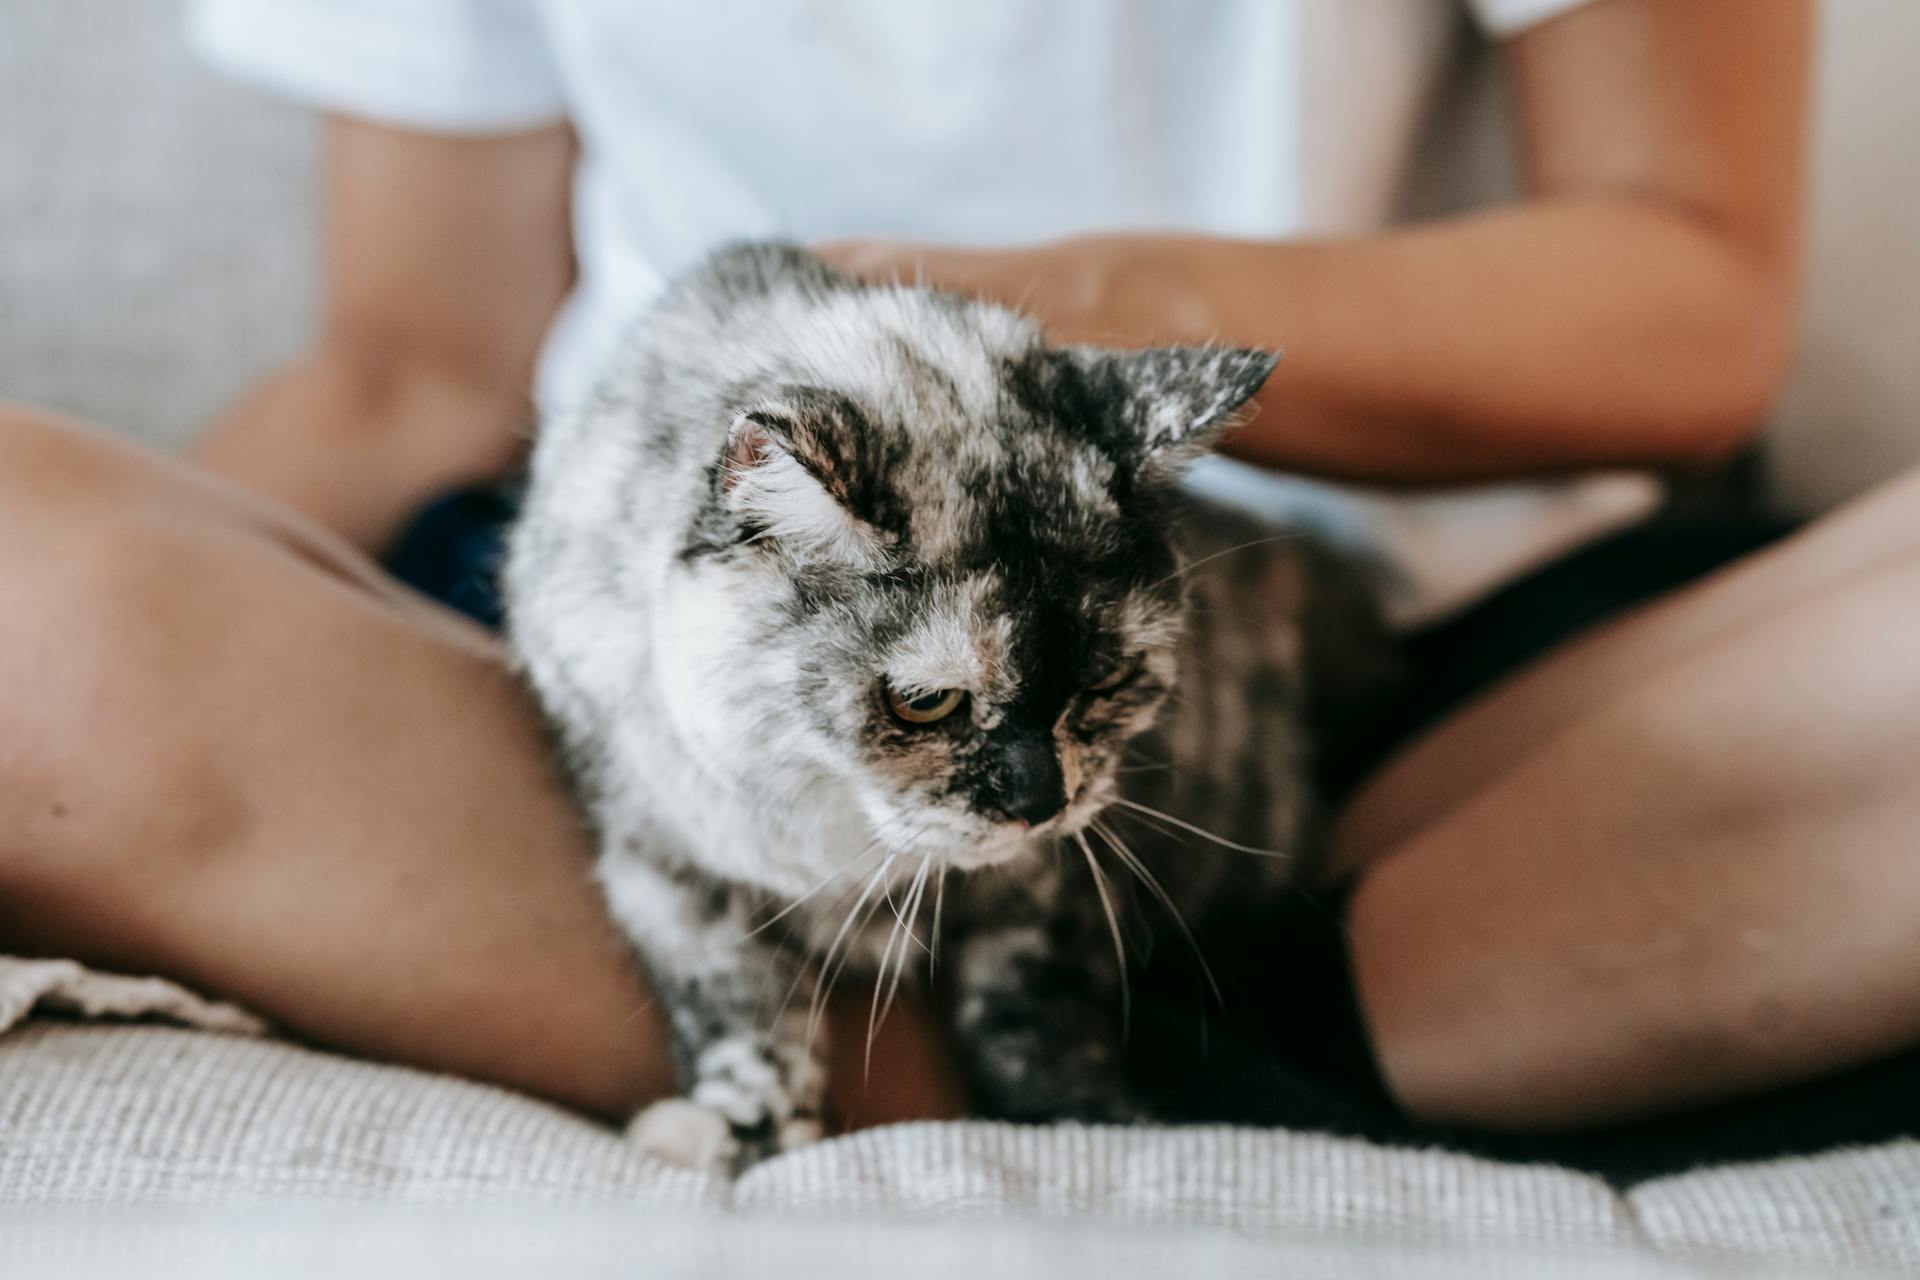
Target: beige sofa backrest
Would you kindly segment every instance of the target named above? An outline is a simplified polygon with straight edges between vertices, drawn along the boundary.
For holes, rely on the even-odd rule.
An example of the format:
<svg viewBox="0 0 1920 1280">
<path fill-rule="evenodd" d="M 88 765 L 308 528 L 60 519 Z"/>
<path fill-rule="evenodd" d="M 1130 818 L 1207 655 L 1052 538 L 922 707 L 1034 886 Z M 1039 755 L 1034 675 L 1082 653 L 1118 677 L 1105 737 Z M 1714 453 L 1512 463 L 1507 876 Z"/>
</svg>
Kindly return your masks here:
<svg viewBox="0 0 1920 1280">
<path fill-rule="evenodd" d="M 1813 175 L 1812 234 L 1802 353 L 1797 378 L 1778 415 L 1774 438 L 1777 485 L 1784 500 L 1805 510 L 1819 509 L 1901 467 L 1920 463 L 1920 4 L 1912 0 L 1828 0 L 1824 7 Z"/>
<path fill-rule="evenodd" d="M 1827 0 L 1820 6 L 1809 241 L 1801 347 L 1795 376 L 1777 412 L 1770 437 L 1775 493 L 1791 510 L 1816 512 L 1904 467 L 1920 464 L 1920 0 Z M 1403 207 L 1410 218 L 1461 209 L 1512 188 L 1514 169 L 1506 135 L 1509 117 L 1494 55 L 1482 50 L 1468 58 L 1437 104 L 1432 133 L 1409 175 Z"/>
</svg>

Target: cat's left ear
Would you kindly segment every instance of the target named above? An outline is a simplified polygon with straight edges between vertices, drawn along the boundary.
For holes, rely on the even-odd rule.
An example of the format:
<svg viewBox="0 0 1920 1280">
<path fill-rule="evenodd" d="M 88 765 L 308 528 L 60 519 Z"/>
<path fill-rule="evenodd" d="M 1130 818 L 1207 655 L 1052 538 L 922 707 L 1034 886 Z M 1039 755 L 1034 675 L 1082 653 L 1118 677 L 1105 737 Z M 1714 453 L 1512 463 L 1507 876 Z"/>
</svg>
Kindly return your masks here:
<svg viewBox="0 0 1920 1280">
<path fill-rule="evenodd" d="M 1279 362 L 1279 353 L 1245 348 L 1191 346 L 1130 350 L 1072 347 L 1069 352 L 1092 386 L 1102 389 L 1104 398 L 1118 401 L 1118 424 L 1130 446 L 1147 462 L 1159 467 L 1177 467 L 1207 452 L 1235 419 L 1236 413 L 1256 394 Z"/>
<path fill-rule="evenodd" d="M 740 410 L 729 431 L 721 471 L 726 505 L 752 530 L 799 559 L 835 561 L 869 571 L 885 563 L 889 538 L 872 523 L 877 498 L 873 481 L 886 467 L 874 456 L 872 433 L 859 427 L 857 407 L 829 393 L 808 387 L 787 387 Z"/>
</svg>

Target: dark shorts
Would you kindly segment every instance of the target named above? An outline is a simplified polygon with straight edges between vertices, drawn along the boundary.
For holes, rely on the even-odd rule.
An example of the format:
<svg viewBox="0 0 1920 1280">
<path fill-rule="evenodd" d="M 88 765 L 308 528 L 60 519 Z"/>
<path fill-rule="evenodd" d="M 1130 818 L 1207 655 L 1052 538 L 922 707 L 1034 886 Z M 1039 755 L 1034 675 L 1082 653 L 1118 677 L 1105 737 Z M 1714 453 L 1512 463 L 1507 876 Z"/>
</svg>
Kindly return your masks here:
<svg viewBox="0 0 1920 1280">
<path fill-rule="evenodd" d="M 1520 1137 L 1417 1125 L 1395 1109 L 1375 1069 L 1355 1005 L 1342 936 L 1342 903 L 1337 896 L 1303 893 L 1285 913 L 1242 939 L 1210 940 L 1210 964 L 1226 993 L 1225 1009 L 1215 1003 L 1188 958 L 1166 953 L 1151 965 L 1135 1008 L 1132 1039 L 1140 1075 L 1183 1101 L 1194 1119 L 1276 1124 L 1400 1143 L 1446 1146 L 1499 1158 L 1552 1161 L 1597 1173 L 1620 1185 L 1723 1160 L 1759 1159 L 1920 1134 L 1920 1050 L 1732 1104 L 1577 1136 Z M 1351 763 L 1356 777 L 1414 734 L 1499 679 L 1585 628 L 1745 556 L 1789 532 L 1786 524 L 1764 520 L 1663 519 L 1584 548 L 1510 585 L 1463 615 L 1409 637 L 1407 649 L 1413 679 L 1402 705 Z M 516 509 L 509 494 L 478 490 L 445 498 L 420 514 L 388 562 L 402 580 L 490 626 L 501 622 L 497 575 L 504 529 Z"/>
</svg>

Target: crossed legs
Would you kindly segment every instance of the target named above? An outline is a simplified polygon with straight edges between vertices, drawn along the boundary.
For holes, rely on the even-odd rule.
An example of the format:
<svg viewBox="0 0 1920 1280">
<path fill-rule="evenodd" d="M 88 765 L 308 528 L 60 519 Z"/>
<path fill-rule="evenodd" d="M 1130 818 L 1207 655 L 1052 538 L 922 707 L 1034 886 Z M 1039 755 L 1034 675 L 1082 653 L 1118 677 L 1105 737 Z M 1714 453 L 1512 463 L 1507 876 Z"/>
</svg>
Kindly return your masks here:
<svg viewBox="0 0 1920 1280">
<path fill-rule="evenodd" d="M 1744 1091 L 1850 1064 L 1920 1039 L 1920 473 L 1891 483 L 1784 544 L 1608 626 L 1521 674 L 1411 748 L 1370 783 L 1344 817 L 1334 864 L 1359 876 L 1349 925 L 1357 988 L 1383 1069 L 1405 1104 L 1432 1117 L 1525 1127 L 1576 1125 Z"/>
<path fill-rule="evenodd" d="M 587 835 L 548 767 L 542 725 L 487 634 L 406 592 L 325 531 L 186 467 L 61 421 L 0 405 L 0 889 L 0 952 L 71 956 L 102 967 L 168 975 L 266 1014 L 294 1033 L 332 1048 L 491 1080 L 615 1118 L 675 1089 L 663 1026 L 591 879 Z M 893 1067 L 864 1091 L 859 1071 L 843 1072 L 837 1110 L 871 1120 L 941 1114 L 956 1106 L 952 1083 L 910 1010 L 875 1054 Z"/>
<path fill-rule="evenodd" d="M 589 879 L 585 833 L 549 770 L 538 720 L 487 636 L 408 594 L 326 533 L 184 467 L 42 415 L 0 408 L 0 950 L 74 956 L 105 967 L 166 974 L 244 1003 L 326 1046 L 492 1080 L 612 1116 L 672 1090 L 662 1028 Z M 1763 1085 L 1872 1055 L 1920 1036 L 1920 475 L 1901 480 L 1777 548 L 1569 645 L 1416 744 L 1363 791 L 1340 828 L 1336 862 L 1359 876 L 1349 929 L 1358 989 L 1382 1066 L 1405 1102 L 1426 1115 L 1518 1125 L 1579 1124 Z M 951 1113 L 957 1095 L 923 1022 L 895 1016 L 864 1098 L 857 1069 L 833 1072 L 840 1106 L 874 1119 Z"/>
</svg>

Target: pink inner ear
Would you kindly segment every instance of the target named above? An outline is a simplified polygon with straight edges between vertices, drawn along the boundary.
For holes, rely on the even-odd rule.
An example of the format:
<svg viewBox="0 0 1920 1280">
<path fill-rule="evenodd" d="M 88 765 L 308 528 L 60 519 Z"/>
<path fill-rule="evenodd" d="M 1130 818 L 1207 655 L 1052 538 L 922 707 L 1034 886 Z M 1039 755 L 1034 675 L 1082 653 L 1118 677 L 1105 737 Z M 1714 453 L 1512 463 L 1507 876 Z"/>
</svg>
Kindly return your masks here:
<svg viewBox="0 0 1920 1280">
<path fill-rule="evenodd" d="M 770 438 L 764 427 L 749 418 L 743 418 L 735 432 L 726 452 L 723 485 L 729 492 L 734 487 L 740 474 L 761 464 L 772 446 Z"/>
</svg>

